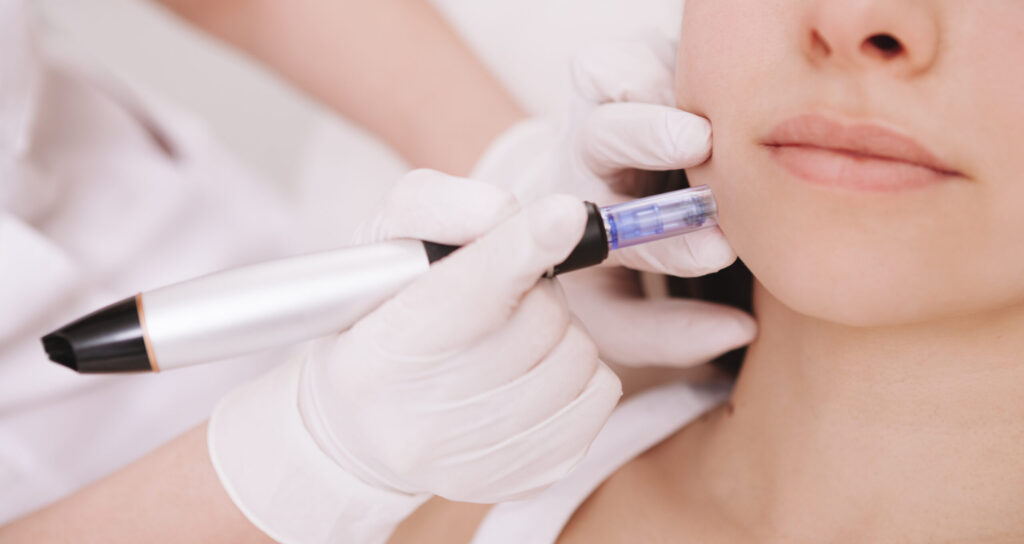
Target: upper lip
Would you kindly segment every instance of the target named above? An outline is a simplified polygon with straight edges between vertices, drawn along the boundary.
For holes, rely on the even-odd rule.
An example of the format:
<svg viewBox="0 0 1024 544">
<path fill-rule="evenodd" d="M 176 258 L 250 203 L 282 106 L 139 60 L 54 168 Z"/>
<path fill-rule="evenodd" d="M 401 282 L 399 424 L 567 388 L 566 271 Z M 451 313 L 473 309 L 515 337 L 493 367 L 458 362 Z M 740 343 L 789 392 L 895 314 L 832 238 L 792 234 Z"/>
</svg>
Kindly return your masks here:
<svg viewBox="0 0 1024 544">
<path fill-rule="evenodd" d="M 804 147 L 822 149 L 869 158 L 907 163 L 927 168 L 948 175 L 962 175 L 912 138 L 876 122 L 862 122 L 844 123 L 819 114 L 804 114 L 785 120 L 774 128 L 764 144 L 770 147 Z"/>
</svg>

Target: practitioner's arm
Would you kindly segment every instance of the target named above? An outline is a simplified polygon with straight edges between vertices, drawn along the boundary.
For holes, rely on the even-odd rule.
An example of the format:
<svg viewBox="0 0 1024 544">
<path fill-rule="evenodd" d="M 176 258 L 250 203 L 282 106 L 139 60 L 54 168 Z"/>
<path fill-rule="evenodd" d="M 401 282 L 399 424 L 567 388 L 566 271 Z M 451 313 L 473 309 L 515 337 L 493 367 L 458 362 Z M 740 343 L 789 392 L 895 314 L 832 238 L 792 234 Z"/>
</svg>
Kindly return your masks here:
<svg viewBox="0 0 1024 544">
<path fill-rule="evenodd" d="M 301 89 L 381 137 L 415 166 L 427 167 L 465 175 L 491 140 L 525 114 L 426 0 L 161 0 L 164 4 L 195 25 L 233 45 L 272 68 Z"/>
<path fill-rule="evenodd" d="M 215 410 L 204 438 L 202 427 L 78 494 L 0 530 L 0 542 L 231 542 L 258 536 L 249 523 L 284 543 L 384 543 L 400 523 L 434 494 L 465 502 L 493 503 L 523 496 L 561 479 L 585 452 L 620 397 L 620 382 L 598 358 L 592 340 L 571 316 L 557 280 L 542 278 L 544 271 L 565 260 L 583 234 L 587 213 L 576 198 L 554 195 L 520 209 L 512 195 L 483 182 L 421 170 L 400 179 L 365 235 L 374 241 L 408 237 L 412 233 L 466 247 L 441 262 L 339 336 L 323 338 L 267 374 L 230 392 Z M 487 282 L 465 281 L 486 276 Z"/>
<path fill-rule="evenodd" d="M 231 501 L 219 481 L 210 461 L 206 443 L 206 424 L 188 432 L 116 473 L 53 505 L 0 528 L 0 542 L 108 544 L 150 542 L 222 543 L 227 542 L 272 542 L 268 537 L 251 525 Z"/>
</svg>

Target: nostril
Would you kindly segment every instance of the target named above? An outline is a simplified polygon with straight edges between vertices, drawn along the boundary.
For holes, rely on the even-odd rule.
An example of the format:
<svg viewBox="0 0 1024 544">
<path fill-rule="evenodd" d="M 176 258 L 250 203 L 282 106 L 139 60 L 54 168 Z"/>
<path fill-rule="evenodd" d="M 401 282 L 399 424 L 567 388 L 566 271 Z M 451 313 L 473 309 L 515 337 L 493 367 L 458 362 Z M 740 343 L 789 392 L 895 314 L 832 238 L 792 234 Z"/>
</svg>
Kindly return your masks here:
<svg viewBox="0 0 1024 544">
<path fill-rule="evenodd" d="M 825 57 L 829 56 L 832 51 L 831 47 L 821 34 L 815 30 L 810 34 L 810 50 L 813 52 Z"/>
<path fill-rule="evenodd" d="M 875 34 L 866 39 L 861 48 L 865 53 L 880 56 L 884 58 L 892 58 L 904 53 L 904 47 L 898 39 L 889 34 Z"/>
</svg>

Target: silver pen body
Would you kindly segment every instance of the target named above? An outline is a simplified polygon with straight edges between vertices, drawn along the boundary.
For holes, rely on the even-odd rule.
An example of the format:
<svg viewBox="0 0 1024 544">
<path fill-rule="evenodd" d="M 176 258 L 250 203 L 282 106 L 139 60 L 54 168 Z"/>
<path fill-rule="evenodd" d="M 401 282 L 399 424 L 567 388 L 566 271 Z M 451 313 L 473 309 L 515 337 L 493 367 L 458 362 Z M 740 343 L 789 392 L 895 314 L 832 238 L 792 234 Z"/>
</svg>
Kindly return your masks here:
<svg viewBox="0 0 1024 544">
<path fill-rule="evenodd" d="M 422 242 L 414 240 L 394 240 L 263 263 L 222 272 L 143 293 L 139 309 L 155 367 L 164 370 L 234 356 L 271 347 L 285 345 L 345 330 L 428 269 L 429 263 Z"/>
<path fill-rule="evenodd" d="M 295 343 L 344 331 L 458 247 L 409 239 L 388 241 L 288 258 L 215 273 L 140 294 L 89 314 L 41 338 L 49 359 L 81 373 L 167 370 Z M 713 227 L 717 222 L 717 207 L 708 187 L 695 187 L 601 208 L 584 201 L 588 217 L 581 240 L 565 260 L 552 268 L 550 276 L 600 264 L 611 250 Z"/>
<path fill-rule="evenodd" d="M 42 338 L 44 347 L 52 360 L 82 373 L 94 373 L 168 370 L 300 342 L 343 331 L 429 269 L 430 261 L 425 242 L 405 239 L 351 247 L 294 257 L 222 271 L 139 294 L 92 313 Z"/>
</svg>

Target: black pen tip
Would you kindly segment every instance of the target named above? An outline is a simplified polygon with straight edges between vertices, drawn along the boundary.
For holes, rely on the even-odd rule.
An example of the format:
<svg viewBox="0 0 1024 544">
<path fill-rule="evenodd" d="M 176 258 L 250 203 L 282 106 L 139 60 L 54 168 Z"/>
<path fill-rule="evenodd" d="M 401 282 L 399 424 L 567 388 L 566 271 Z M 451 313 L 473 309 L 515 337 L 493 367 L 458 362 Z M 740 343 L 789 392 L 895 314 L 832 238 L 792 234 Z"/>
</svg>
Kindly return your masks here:
<svg viewBox="0 0 1024 544">
<path fill-rule="evenodd" d="M 75 354 L 70 342 L 59 333 L 55 332 L 47 335 L 41 339 L 45 350 L 49 358 L 53 361 L 73 370 L 78 371 Z"/>
<path fill-rule="evenodd" d="M 142 328 L 136 297 L 130 297 L 76 320 L 48 334 L 41 339 L 43 347 L 52 361 L 80 373 L 101 373 L 150 371 L 155 370 L 149 359 L 145 336 Z"/>
</svg>

